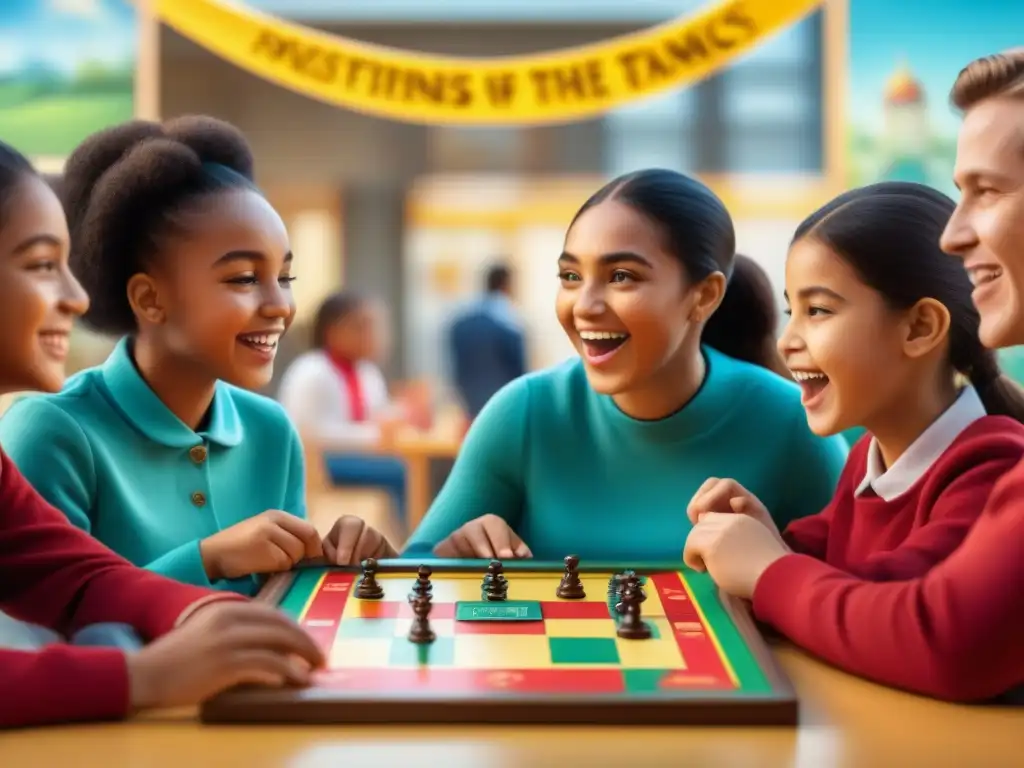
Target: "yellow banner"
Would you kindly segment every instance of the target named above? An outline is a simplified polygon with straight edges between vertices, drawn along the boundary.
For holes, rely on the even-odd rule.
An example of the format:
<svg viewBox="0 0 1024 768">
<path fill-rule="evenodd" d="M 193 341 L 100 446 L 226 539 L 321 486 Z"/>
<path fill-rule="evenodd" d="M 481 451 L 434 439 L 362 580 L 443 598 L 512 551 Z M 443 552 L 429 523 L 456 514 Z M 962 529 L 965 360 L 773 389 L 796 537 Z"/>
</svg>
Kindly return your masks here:
<svg viewBox="0 0 1024 768">
<path fill-rule="evenodd" d="M 696 13 L 654 27 L 593 44 L 531 55 L 475 59 L 438 56 L 377 46 L 296 25 L 240 5 L 229 5 L 221 0 L 158 0 L 156 7 L 162 21 L 186 37 L 228 61 L 267 80 L 307 96 L 355 111 L 398 121 L 438 125 L 533 125 L 569 122 L 594 117 L 617 107 L 698 81 L 746 53 L 775 32 L 800 20 L 824 0 L 724 0 Z"/>
</svg>

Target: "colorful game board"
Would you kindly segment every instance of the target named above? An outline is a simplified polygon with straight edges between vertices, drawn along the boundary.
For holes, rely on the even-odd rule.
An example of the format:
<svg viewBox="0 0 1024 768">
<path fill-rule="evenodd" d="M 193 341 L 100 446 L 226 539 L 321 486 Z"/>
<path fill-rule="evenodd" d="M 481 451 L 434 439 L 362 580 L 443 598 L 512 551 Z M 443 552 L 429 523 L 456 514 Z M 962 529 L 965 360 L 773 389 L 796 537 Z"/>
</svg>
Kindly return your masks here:
<svg viewBox="0 0 1024 768">
<path fill-rule="evenodd" d="M 565 567 L 560 563 L 517 561 L 503 563 L 508 586 L 506 602 L 483 602 L 482 584 L 487 562 L 430 560 L 432 601 L 429 623 L 437 639 L 423 645 L 408 640 L 413 614 L 408 597 L 416 580 L 417 561 L 382 561 L 376 578 L 385 592 L 382 600 L 357 599 L 360 568 L 308 568 L 273 577 L 260 595 L 296 618 L 324 648 L 330 661 L 311 688 L 294 690 L 237 689 L 206 703 L 201 716 L 208 722 L 483 722 L 762 724 L 793 725 L 798 714 L 795 696 L 744 609 L 722 598 L 707 575 L 680 569 L 680 563 L 640 566 L 609 563 L 579 564 L 586 597 L 580 601 L 555 597 Z M 629 566 L 645 581 L 642 620 L 652 629 L 649 640 L 617 637 L 617 614 L 610 591 L 612 577 Z"/>
</svg>

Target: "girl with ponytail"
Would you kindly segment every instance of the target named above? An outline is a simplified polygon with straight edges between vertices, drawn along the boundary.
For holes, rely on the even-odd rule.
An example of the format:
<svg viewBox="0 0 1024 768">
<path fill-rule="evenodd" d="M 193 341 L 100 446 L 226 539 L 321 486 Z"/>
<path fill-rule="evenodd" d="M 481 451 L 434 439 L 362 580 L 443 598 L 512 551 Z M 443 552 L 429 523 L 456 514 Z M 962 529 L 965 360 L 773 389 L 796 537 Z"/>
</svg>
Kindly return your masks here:
<svg viewBox="0 0 1024 768">
<path fill-rule="evenodd" d="M 690 527 L 682 507 L 707 477 L 735 473 L 769 499 L 778 525 L 818 511 L 831 498 L 847 452 L 841 438 L 815 437 L 807 426 L 795 384 L 777 373 L 782 367 L 774 342 L 778 314 L 768 280 L 754 261 L 736 256 L 734 225 L 722 201 L 700 181 L 671 170 L 639 171 L 611 181 L 586 201 L 569 225 L 561 253 L 552 255 L 552 279 L 558 279 L 555 313 L 578 358 L 517 380 L 495 395 L 474 422 L 447 483 L 410 543 L 409 551 L 428 550 L 445 557 L 534 557 L 560 560 L 571 552 L 587 559 L 648 560 L 677 559 Z"/>
<path fill-rule="evenodd" d="M 727 592 L 753 600 L 755 613 L 799 644 L 844 668 L 889 681 L 907 679 L 888 653 L 849 638 L 889 637 L 894 647 L 911 641 L 919 605 L 910 601 L 879 606 L 847 599 L 859 582 L 904 582 L 922 577 L 961 546 L 1000 479 L 1024 458 L 1024 400 L 1019 389 L 1002 375 L 993 353 L 979 341 L 979 315 L 972 302 L 972 285 L 961 261 L 940 250 L 940 238 L 955 208 L 953 201 L 933 189 L 909 183 L 883 183 L 847 192 L 812 215 L 797 230 L 786 265 L 786 289 L 791 317 L 778 346 L 801 388 L 809 424 L 815 433 L 828 436 L 859 425 L 868 431 L 853 448 L 834 499 L 821 513 L 792 523 L 780 534 L 767 510 L 771 507 L 736 480 L 711 480 L 691 501 L 688 514 L 695 523 L 683 556 L 689 566 L 707 570 Z"/>
</svg>

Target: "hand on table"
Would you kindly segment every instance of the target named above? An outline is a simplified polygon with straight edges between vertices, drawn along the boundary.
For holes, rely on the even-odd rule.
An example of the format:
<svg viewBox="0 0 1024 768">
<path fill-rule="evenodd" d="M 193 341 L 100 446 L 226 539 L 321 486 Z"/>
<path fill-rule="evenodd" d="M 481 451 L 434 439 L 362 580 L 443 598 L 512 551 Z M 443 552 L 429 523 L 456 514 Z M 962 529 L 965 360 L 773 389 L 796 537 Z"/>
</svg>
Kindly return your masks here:
<svg viewBox="0 0 1024 768">
<path fill-rule="evenodd" d="M 361 518 L 349 514 L 338 519 L 323 542 L 323 553 L 328 562 L 334 565 L 352 565 L 357 564 L 368 558 L 383 559 L 395 558 L 399 555 L 388 540 L 375 528 L 367 525 Z"/>
<path fill-rule="evenodd" d="M 758 581 L 767 568 L 790 552 L 777 535 L 754 518 L 743 514 L 708 512 L 702 515 L 689 534 L 683 552 L 683 562 L 696 571 L 707 571 L 718 586 L 731 595 L 748 599 L 752 597 Z"/>
<path fill-rule="evenodd" d="M 276 687 L 308 684 L 311 671 L 324 664 L 324 656 L 313 640 L 296 624 L 275 608 L 268 605 L 238 600 L 214 601 L 199 607 L 177 628 L 127 658 L 130 686 L 130 698 L 133 709 L 195 705 L 224 690 L 241 684 L 255 684 Z"/>
<path fill-rule="evenodd" d="M 488 514 L 472 520 L 458 529 L 434 548 L 434 555 L 444 558 L 519 559 L 532 558 L 532 553 L 529 548 L 511 528 L 505 520 L 493 514 Z"/>
<path fill-rule="evenodd" d="M 302 560 L 324 555 L 321 537 L 311 522 L 279 510 L 269 510 L 211 536 L 200 543 L 200 550 L 207 576 L 211 581 L 236 578 L 253 574 L 275 573 L 288 570 Z"/>
<path fill-rule="evenodd" d="M 778 537 L 782 538 L 775 523 L 767 509 L 757 497 L 736 481 L 731 479 L 709 478 L 694 495 L 687 508 L 687 516 L 692 524 L 698 523 L 702 515 L 709 513 L 730 513 L 741 514 L 756 520 L 774 533 Z"/>
</svg>

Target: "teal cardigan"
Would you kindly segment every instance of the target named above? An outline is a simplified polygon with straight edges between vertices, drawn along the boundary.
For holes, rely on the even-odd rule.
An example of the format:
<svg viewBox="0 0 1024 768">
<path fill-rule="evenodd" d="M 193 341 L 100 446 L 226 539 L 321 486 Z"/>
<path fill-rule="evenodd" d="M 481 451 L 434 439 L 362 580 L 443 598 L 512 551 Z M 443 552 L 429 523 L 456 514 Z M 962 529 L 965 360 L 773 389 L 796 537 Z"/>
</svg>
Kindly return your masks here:
<svg viewBox="0 0 1024 768">
<path fill-rule="evenodd" d="M 842 437 L 822 439 L 810 432 L 796 384 L 764 369 L 705 348 L 708 372 L 700 391 L 679 412 L 657 421 L 638 421 L 621 412 L 610 397 L 596 393 L 589 385 L 581 362 L 577 360 L 518 379 L 495 395 L 472 425 L 449 479 L 406 548 L 410 556 L 424 553 L 469 520 L 490 513 L 503 517 L 521 535 L 537 559 L 559 560 L 572 553 L 589 559 L 644 561 L 679 559 L 690 527 L 686 514 L 688 502 L 707 477 L 736 478 L 764 502 L 781 528 L 791 520 L 821 511 L 832 498 L 848 452 Z"/>
<path fill-rule="evenodd" d="M 104 365 L 83 371 L 70 379 L 60 393 L 27 397 L 14 404 L 0 420 L 0 444 L 35 488 L 74 523 L 135 564 L 186 583 L 252 594 L 258 585 L 256 576 L 210 583 L 200 558 L 199 541 L 268 509 L 280 509 L 305 518 L 305 474 L 300 439 L 283 409 L 271 399 L 218 382 L 207 427 L 196 433 L 168 409 L 139 374 L 129 354 L 128 343 L 122 339 Z"/>
</svg>

